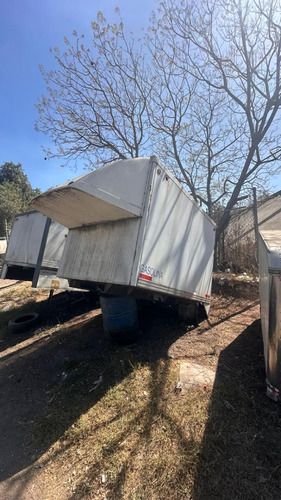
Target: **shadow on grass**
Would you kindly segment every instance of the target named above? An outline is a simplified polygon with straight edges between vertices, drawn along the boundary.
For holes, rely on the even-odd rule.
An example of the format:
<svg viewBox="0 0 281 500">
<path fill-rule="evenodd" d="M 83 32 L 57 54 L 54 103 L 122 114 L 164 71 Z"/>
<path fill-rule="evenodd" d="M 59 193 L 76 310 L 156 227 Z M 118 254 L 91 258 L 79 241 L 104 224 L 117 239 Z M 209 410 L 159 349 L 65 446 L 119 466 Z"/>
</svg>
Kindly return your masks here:
<svg viewBox="0 0 281 500">
<path fill-rule="evenodd" d="M 260 319 L 245 329 L 243 333 L 222 352 L 219 359 L 216 377 L 218 387 L 213 390 L 208 415 L 208 420 L 199 456 L 200 458 L 197 470 L 194 489 L 192 496 L 193 500 L 234 499 L 248 500 L 261 499 L 281 500 L 281 469 L 280 465 L 281 447 L 280 433 L 281 429 L 280 410 L 277 404 L 266 398 L 265 393 L 265 376 Z"/>
<path fill-rule="evenodd" d="M 30 297 L 25 304 L 19 307 L 14 307 L 7 311 L 0 311 L 0 353 L 10 347 L 16 346 L 32 336 L 39 329 L 46 330 L 57 324 L 61 324 L 98 306 L 98 298 L 95 293 L 71 292 L 60 292 L 50 301 L 48 297 L 44 300 L 38 301 L 30 295 Z M 30 312 L 35 312 L 39 313 L 39 321 L 32 329 L 18 333 L 13 333 L 9 330 L 8 325 L 9 321 L 16 316 Z"/>
<path fill-rule="evenodd" d="M 173 413 L 173 405 L 185 419 L 189 409 L 185 403 L 201 406 L 197 393 L 185 400 L 170 392 L 167 397 L 164 388 L 167 382 L 171 385 L 170 361 L 167 354 L 170 346 L 186 331 L 171 311 L 156 310 L 151 307 L 142 311 L 141 326 L 144 334 L 137 344 L 121 348 L 113 343 L 103 331 L 101 315 L 97 314 L 81 326 L 67 328 L 63 326 L 56 332 L 23 349 L 20 355 L 10 355 L 0 370 L 0 406 L 1 410 L 0 429 L 0 481 L 10 478 L 15 482 L 14 498 L 22 498 L 26 483 L 13 478 L 14 474 L 30 468 L 25 480 L 30 481 L 35 471 L 32 465 L 59 440 L 60 446 L 52 451 L 52 458 L 62 460 L 71 445 L 79 446 L 79 440 L 84 438 L 82 424 L 76 433 L 77 423 L 89 409 L 94 409 L 93 422 L 87 425 L 93 428 L 95 437 L 103 427 L 108 429 L 108 441 L 97 443 L 100 449 L 96 456 L 89 457 L 87 469 L 82 475 L 73 494 L 69 491 L 69 499 L 99 498 L 99 490 L 93 497 L 93 484 L 100 488 L 100 480 L 105 468 L 113 468 L 117 453 L 124 454 L 112 480 L 105 485 L 107 498 L 114 500 L 123 497 L 124 488 L 129 476 L 134 477 L 134 468 L 140 467 L 136 473 L 141 487 L 135 487 L 135 498 L 149 498 L 153 489 L 156 498 L 182 500 L 191 490 L 194 473 L 196 477 L 193 495 L 194 500 L 229 499 L 277 498 L 280 448 L 278 407 L 265 398 L 263 359 L 260 355 L 262 348 L 259 322 L 254 322 L 220 356 L 217 374 L 221 386 L 212 392 L 208 421 L 202 445 L 196 438 L 196 422 L 189 421 L 184 430 L 180 420 Z M 140 384 L 139 409 L 130 410 L 130 384 L 136 383 L 130 378 L 138 364 L 144 367 Z M 107 416 L 99 415 L 99 404 L 106 396 L 109 409 L 115 405 L 110 398 L 113 390 L 120 391 L 120 407 Z M 207 396 L 201 393 L 203 407 L 207 403 Z M 79 464 L 82 460 L 78 455 L 76 460 Z M 265 496 L 257 496 L 262 490 Z M 121 385 L 125 380 L 128 387 Z"/>
<path fill-rule="evenodd" d="M 122 348 L 114 344 L 104 332 L 102 326 L 102 319 L 99 313 L 82 324 L 69 327 L 63 325 L 51 335 L 41 337 L 21 348 L 20 343 L 33 332 L 18 335 L 8 334 L 5 340 L 5 348 L 18 345 L 18 349 L 6 356 L 2 356 L 0 372 L 0 481 L 7 479 L 31 465 L 83 414 L 94 405 L 113 387 L 129 375 L 133 368 L 132 359 L 137 363 L 167 357 L 167 347 L 181 334 L 177 319 L 167 311 L 159 320 L 159 326 L 162 338 L 168 332 L 167 338 L 160 344 L 157 321 L 148 343 L 145 334 L 138 344 Z M 53 309 L 52 316 L 47 316 L 49 324 L 56 323 L 59 313 Z M 64 319 L 78 315 L 77 309 L 72 307 L 70 312 L 65 312 Z M 31 304 L 31 310 L 44 311 L 45 304 Z M 102 375 L 103 383 L 95 391 L 96 383 Z M 21 492 L 17 491 L 17 498 L 21 498 Z M 60 320 L 63 320 L 60 307 Z M 86 309 L 81 305 L 82 312 Z"/>
</svg>

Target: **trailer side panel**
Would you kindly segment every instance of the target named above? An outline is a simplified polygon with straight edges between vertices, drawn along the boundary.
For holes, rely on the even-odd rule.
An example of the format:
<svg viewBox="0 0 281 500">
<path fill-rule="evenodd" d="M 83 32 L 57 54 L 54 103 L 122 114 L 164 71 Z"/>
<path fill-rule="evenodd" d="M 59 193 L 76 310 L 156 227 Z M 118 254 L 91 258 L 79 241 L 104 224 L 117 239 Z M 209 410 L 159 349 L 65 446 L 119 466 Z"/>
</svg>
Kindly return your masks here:
<svg viewBox="0 0 281 500">
<path fill-rule="evenodd" d="M 39 252 L 42 238 L 47 218 L 45 215 L 37 212 L 27 212 L 16 216 L 14 220 L 10 236 L 4 263 L 25 266 L 35 266 L 37 262 Z"/>
<path fill-rule="evenodd" d="M 141 218 L 135 218 L 102 224 L 98 224 L 81 228 L 73 229 L 69 231 L 64 254 L 60 264 L 58 276 L 65 277 L 74 280 L 129 285 L 134 258 L 137 239 Z"/>
<path fill-rule="evenodd" d="M 209 218 L 187 194 L 165 169 L 156 168 L 154 177 L 146 231 L 139 267 L 138 286 L 153 289 L 160 292 L 172 294 L 179 296 L 194 298 L 198 297 L 201 301 L 208 302 L 210 294 L 213 260 L 213 254 L 215 235 L 215 225 Z"/>
</svg>

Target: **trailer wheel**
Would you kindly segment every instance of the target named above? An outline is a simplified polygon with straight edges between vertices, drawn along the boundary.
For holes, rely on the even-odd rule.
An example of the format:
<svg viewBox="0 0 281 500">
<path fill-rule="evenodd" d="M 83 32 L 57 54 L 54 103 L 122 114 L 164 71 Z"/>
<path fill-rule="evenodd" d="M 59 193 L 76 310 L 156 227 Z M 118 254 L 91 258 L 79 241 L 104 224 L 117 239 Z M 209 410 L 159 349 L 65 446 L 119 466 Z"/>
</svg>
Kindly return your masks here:
<svg viewBox="0 0 281 500">
<path fill-rule="evenodd" d="M 22 314 L 17 316 L 13 318 L 9 321 L 8 326 L 9 330 L 13 333 L 20 333 L 28 330 L 37 325 L 38 322 L 40 317 L 38 313 L 34 312 L 30 312 L 28 313 Z"/>
<path fill-rule="evenodd" d="M 199 308 L 199 304 L 196 302 L 192 303 L 179 303 L 178 306 L 178 316 L 179 320 L 187 322 L 189 325 L 193 325 L 194 327 L 198 326 L 199 319 L 198 316 Z"/>
</svg>

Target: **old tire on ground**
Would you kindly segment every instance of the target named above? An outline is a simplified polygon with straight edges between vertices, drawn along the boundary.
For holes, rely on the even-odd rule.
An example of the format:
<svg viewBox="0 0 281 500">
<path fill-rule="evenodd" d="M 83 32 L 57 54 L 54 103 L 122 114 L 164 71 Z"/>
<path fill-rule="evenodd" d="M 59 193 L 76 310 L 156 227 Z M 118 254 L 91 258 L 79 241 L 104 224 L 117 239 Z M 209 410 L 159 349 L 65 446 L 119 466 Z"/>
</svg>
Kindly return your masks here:
<svg viewBox="0 0 281 500">
<path fill-rule="evenodd" d="M 8 326 L 9 330 L 13 333 L 19 333 L 24 332 L 36 326 L 40 318 L 39 313 L 33 312 L 30 312 L 16 316 L 9 321 Z"/>
</svg>

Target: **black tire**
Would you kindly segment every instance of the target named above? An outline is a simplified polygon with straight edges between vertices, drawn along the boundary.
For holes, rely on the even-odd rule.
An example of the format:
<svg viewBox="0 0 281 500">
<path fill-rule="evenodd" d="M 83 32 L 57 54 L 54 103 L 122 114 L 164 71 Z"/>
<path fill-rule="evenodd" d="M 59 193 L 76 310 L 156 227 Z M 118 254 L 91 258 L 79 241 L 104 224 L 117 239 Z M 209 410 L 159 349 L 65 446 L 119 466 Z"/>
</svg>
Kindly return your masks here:
<svg viewBox="0 0 281 500">
<path fill-rule="evenodd" d="M 13 333 L 20 333 L 29 330 L 35 326 L 36 326 L 39 321 L 40 317 L 38 313 L 34 312 L 31 312 L 23 314 L 17 316 L 13 318 L 9 321 L 8 326 L 9 330 Z"/>
<path fill-rule="evenodd" d="M 188 303 L 180 303 L 178 306 L 178 317 L 180 321 L 184 321 L 185 322 L 189 325 L 193 325 L 195 327 L 199 326 L 198 325 L 198 316 L 199 304 L 196 302 L 192 302 Z"/>
</svg>

